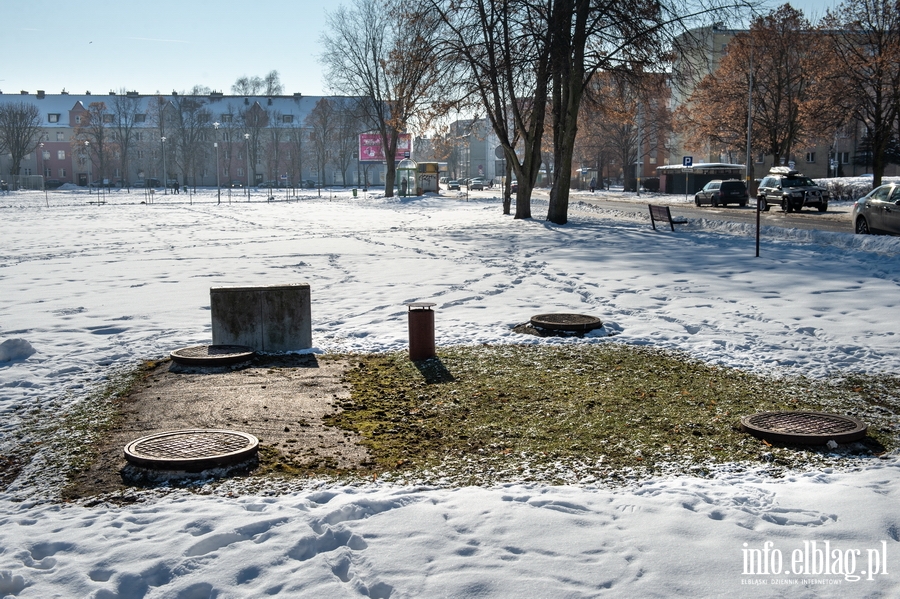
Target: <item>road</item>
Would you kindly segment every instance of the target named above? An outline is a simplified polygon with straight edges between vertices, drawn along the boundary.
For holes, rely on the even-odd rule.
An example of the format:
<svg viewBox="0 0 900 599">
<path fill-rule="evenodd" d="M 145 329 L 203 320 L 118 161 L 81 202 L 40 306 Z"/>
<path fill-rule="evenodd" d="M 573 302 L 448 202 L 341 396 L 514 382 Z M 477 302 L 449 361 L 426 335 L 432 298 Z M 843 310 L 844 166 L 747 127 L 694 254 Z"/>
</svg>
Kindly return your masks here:
<svg viewBox="0 0 900 599">
<path fill-rule="evenodd" d="M 669 205 L 673 217 L 702 218 L 752 224 L 756 223 L 756 213 L 755 200 L 751 200 L 751 205 L 746 207 L 731 206 L 714 208 L 710 206 L 697 207 L 692 204 L 681 201 L 667 201 L 667 197 L 675 198 L 676 196 L 645 195 L 641 200 L 630 193 L 631 198 L 623 199 L 618 192 L 599 192 L 591 196 L 580 193 L 572 197 L 569 201 L 580 201 L 600 207 L 615 210 L 638 212 L 647 212 L 647 203 Z M 850 220 L 851 203 L 842 202 L 830 207 L 825 214 L 814 209 L 806 209 L 799 213 L 786 214 L 776 207 L 760 214 L 760 226 L 775 226 L 788 228 L 809 229 L 849 233 L 853 232 Z"/>
</svg>

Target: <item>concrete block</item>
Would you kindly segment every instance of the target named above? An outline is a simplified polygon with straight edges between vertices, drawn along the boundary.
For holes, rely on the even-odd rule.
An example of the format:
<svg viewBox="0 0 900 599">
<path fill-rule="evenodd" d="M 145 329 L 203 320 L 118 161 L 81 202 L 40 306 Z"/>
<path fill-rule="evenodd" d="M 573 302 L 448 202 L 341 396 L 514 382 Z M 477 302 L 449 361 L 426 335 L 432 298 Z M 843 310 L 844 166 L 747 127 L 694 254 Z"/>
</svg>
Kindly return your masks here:
<svg viewBox="0 0 900 599">
<path fill-rule="evenodd" d="M 213 345 L 244 345 L 257 351 L 273 353 L 312 348 L 311 327 L 310 288 L 308 284 L 285 285 L 254 287 L 215 287 L 210 289 Z"/>
</svg>

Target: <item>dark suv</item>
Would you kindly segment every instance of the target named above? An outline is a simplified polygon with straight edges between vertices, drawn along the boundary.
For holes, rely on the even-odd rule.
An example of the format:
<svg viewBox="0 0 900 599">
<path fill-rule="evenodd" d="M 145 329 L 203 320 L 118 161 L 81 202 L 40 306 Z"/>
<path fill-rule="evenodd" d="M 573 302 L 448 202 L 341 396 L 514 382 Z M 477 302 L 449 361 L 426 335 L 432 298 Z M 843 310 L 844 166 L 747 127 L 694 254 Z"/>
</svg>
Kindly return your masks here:
<svg viewBox="0 0 900 599">
<path fill-rule="evenodd" d="M 760 209 L 767 212 L 772 205 L 778 205 L 786 212 L 800 211 L 805 207 L 815 207 L 821 212 L 827 211 L 829 195 L 826 189 L 817 185 L 808 177 L 786 167 L 773 167 L 765 178 L 761 181 L 757 195 Z"/>
<path fill-rule="evenodd" d="M 706 203 L 710 204 L 714 207 L 731 203 L 736 203 L 742 206 L 746 206 L 748 202 L 749 197 L 746 185 L 743 181 L 737 180 L 713 180 L 706 184 L 695 196 L 695 205 L 700 206 Z"/>
</svg>

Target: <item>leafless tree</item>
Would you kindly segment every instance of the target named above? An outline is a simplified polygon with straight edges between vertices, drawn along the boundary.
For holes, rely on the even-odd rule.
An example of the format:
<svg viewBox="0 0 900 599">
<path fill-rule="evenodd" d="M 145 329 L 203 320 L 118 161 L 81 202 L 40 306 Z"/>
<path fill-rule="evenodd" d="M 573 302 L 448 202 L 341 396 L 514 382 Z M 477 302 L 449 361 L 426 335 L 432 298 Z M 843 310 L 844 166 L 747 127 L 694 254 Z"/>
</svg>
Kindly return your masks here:
<svg viewBox="0 0 900 599">
<path fill-rule="evenodd" d="M 232 91 L 235 95 L 252 96 L 260 94 L 266 96 L 275 96 L 283 94 L 283 86 L 280 81 L 280 76 L 277 70 L 273 70 L 263 77 L 255 76 L 243 76 L 238 78 L 232 86 Z"/>
<path fill-rule="evenodd" d="M 74 128 L 72 143 L 75 147 L 85 148 L 92 163 L 98 165 L 95 174 L 99 180 L 108 179 L 111 159 L 118 148 L 112 126 L 113 120 L 113 114 L 109 112 L 105 102 L 91 102 L 82 115 L 81 123 Z"/>
<path fill-rule="evenodd" d="M 405 131 L 415 119 L 431 107 L 436 88 L 444 83 L 435 57 L 436 45 L 440 29 L 438 20 L 433 12 L 400 0 L 353 0 L 350 7 L 341 6 L 327 15 L 328 31 L 322 36 L 323 53 L 322 57 L 328 81 L 334 90 L 352 96 L 364 97 L 366 115 L 373 128 L 380 133 L 387 166 L 385 196 L 394 195 L 395 158 L 399 134 Z"/>
<path fill-rule="evenodd" d="M 191 176 L 196 187 L 197 172 L 206 157 L 205 142 L 209 125 L 211 121 L 211 113 L 205 98 L 194 93 L 196 89 L 189 94 L 181 94 L 172 97 L 171 108 L 171 141 L 167 142 L 175 149 L 172 167 L 181 169 L 183 182 L 186 186 Z"/>
<path fill-rule="evenodd" d="M 136 123 L 138 116 L 141 112 L 141 98 L 135 93 L 130 94 L 123 89 L 112 100 L 111 112 L 113 117 L 112 126 L 114 130 L 114 136 L 119 150 L 121 171 L 125 186 L 130 186 L 130 170 L 131 160 L 134 149 Z"/>
<path fill-rule="evenodd" d="M 10 165 L 10 175 L 14 176 L 20 173 L 21 163 L 25 156 L 36 150 L 40 144 L 42 135 L 40 113 L 37 107 L 33 104 L 25 102 L 15 102 L 7 104 L 0 105 L 0 153 L 9 153 L 12 159 Z"/>
</svg>

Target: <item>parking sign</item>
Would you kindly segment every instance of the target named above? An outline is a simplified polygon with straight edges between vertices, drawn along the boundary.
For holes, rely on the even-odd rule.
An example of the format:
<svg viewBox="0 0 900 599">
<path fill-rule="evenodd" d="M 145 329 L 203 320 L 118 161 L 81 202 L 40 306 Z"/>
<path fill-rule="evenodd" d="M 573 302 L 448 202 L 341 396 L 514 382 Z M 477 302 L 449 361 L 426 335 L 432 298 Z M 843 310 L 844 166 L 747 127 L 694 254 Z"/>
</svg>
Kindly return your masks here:
<svg viewBox="0 0 900 599">
<path fill-rule="evenodd" d="M 686 167 L 691 167 L 692 165 L 692 156 L 684 156 L 683 159 L 683 166 Z"/>
</svg>

